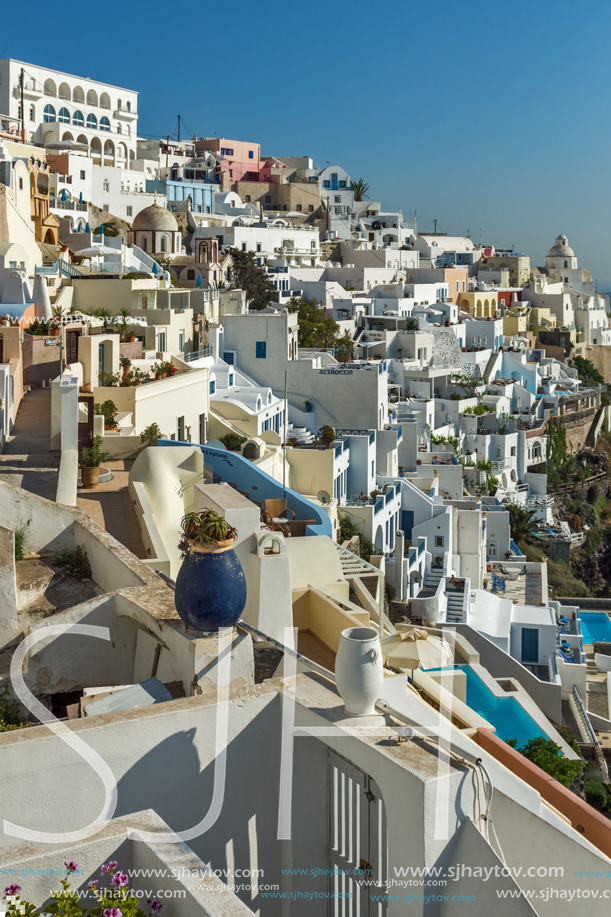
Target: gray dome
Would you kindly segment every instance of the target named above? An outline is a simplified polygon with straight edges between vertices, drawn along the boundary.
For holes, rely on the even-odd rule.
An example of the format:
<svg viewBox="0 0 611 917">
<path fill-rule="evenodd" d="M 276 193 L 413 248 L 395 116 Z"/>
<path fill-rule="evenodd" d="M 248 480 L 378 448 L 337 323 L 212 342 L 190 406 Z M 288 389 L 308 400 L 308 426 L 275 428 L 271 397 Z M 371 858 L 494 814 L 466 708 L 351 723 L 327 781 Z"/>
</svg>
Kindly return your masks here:
<svg viewBox="0 0 611 917">
<path fill-rule="evenodd" d="M 178 232 L 178 225 L 176 219 L 166 208 L 155 203 L 137 214 L 133 222 L 133 231 L 161 231 Z"/>
<path fill-rule="evenodd" d="M 574 253 L 568 244 L 568 238 L 564 235 L 560 235 L 556 238 L 554 246 L 550 250 L 547 257 L 574 257 Z"/>
</svg>

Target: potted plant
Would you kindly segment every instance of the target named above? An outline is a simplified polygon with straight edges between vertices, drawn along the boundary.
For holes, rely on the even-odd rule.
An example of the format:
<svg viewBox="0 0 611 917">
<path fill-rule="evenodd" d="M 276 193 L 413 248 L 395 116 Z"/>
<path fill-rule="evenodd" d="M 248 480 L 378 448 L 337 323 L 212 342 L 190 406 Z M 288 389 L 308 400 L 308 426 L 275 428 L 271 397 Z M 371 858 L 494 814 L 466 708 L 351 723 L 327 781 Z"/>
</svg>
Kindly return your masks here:
<svg viewBox="0 0 611 917">
<path fill-rule="evenodd" d="M 151 370 L 153 373 L 155 380 L 159 380 L 159 379 L 163 378 L 164 374 L 164 367 L 163 369 L 164 364 L 160 362 L 157 362 L 152 365 Z"/>
<path fill-rule="evenodd" d="M 116 406 L 112 400 L 109 399 L 102 403 L 94 403 L 94 415 L 100 415 L 104 417 L 104 426 L 106 430 L 112 430 L 117 428 L 115 417 L 118 412 Z"/>
<path fill-rule="evenodd" d="M 151 423 L 141 434 L 140 439 L 141 443 L 145 443 L 147 445 L 151 445 L 156 446 L 158 438 L 163 438 L 163 435 L 157 423 Z"/>
<path fill-rule="evenodd" d="M 318 432 L 318 436 L 320 441 L 327 449 L 331 447 L 335 440 L 335 431 L 331 426 L 327 425 L 322 425 Z"/>
<path fill-rule="evenodd" d="M 94 437 L 93 442 L 91 447 L 85 447 L 81 449 L 80 460 L 83 487 L 96 487 L 99 482 L 99 467 L 103 461 L 107 458 L 108 453 L 102 452 L 101 448 L 103 441 L 102 437 L 98 435 Z"/>
<path fill-rule="evenodd" d="M 162 364 L 164 377 L 169 377 L 175 375 L 178 370 L 171 362 L 167 361 Z"/>
<path fill-rule="evenodd" d="M 309 399 L 304 402 L 305 411 L 309 413 L 310 412 L 312 411 L 313 407 L 312 403 Z"/>
<path fill-rule="evenodd" d="M 121 383 L 126 384 L 130 368 L 132 364 L 130 359 L 126 357 L 120 357 L 120 364 L 122 368 L 122 374 Z"/>
<path fill-rule="evenodd" d="M 49 326 L 49 335 L 55 337 L 59 336 L 60 330 L 59 325 L 55 322 L 51 322 Z"/>
<path fill-rule="evenodd" d="M 128 377 L 128 383 L 134 386 L 138 386 L 148 379 L 149 373 L 137 367 L 129 372 Z"/>
<path fill-rule="evenodd" d="M 216 631 L 221 627 L 233 627 L 239 619 L 246 602 L 246 581 L 242 567 L 233 547 L 238 534 L 228 521 L 213 510 L 207 509 L 200 512 L 188 512 L 181 521 L 182 536 L 179 545 L 183 558 L 183 562 L 176 579 L 175 600 L 176 609 L 188 632 L 200 634 L 207 631 Z"/>
<path fill-rule="evenodd" d="M 102 387 L 116 387 L 119 383 L 120 377 L 118 373 L 111 373 L 104 371 L 100 371 L 98 377 L 99 385 Z"/>
<path fill-rule="evenodd" d="M 487 590 L 488 585 L 488 581 L 485 577 L 482 582 L 483 588 L 485 590 Z"/>
</svg>

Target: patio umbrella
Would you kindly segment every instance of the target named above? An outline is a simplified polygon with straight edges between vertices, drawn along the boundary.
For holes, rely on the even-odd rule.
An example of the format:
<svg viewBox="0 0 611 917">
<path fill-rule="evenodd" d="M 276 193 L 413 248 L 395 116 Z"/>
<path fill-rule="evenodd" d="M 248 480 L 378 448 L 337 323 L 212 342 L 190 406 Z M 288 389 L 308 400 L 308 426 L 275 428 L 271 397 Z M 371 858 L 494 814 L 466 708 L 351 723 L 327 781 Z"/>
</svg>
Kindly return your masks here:
<svg viewBox="0 0 611 917">
<path fill-rule="evenodd" d="M 110 255 L 115 255 L 119 252 L 117 250 L 104 245 L 97 245 L 75 252 L 75 255 L 83 257 L 97 257 L 98 270 L 99 272 L 99 260 L 101 256 Z"/>
<path fill-rule="evenodd" d="M 85 230 L 86 232 L 90 232 L 90 226 L 88 222 L 86 224 Z"/>
<path fill-rule="evenodd" d="M 45 149 L 51 150 L 72 151 L 88 151 L 89 149 L 88 144 L 79 143 L 72 140 L 66 140 L 47 144 L 45 145 Z"/>
<path fill-rule="evenodd" d="M 202 287 L 203 285 L 203 281 L 201 275 L 202 274 L 199 274 L 197 280 L 196 286 L 198 287 Z"/>
<path fill-rule="evenodd" d="M 452 664 L 452 654 L 448 645 L 444 640 L 423 629 L 415 627 L 410 627 L 384 639 L 381 645 L 382 653 L 386 663 L 394 667 L 402 669 L 430 669 L 444 667 Z"/>
<path fill-rule="evenodd" d="M 100 229 L 100 235 L 104 235 L 104 226 L 105 225 L 101 224 Z"/>
<path fill-rule="evenodd" d="M 79 195 L 79 203 L 82 203 L 83 201 L 83 197 L 82 190 Z"/>
<path fill-rule="evenodd" d="M 158 274 L 158 267 L 156 262 L 154 260 L 152 268 L 152 272 L 154 275 Z"/>
</svg>

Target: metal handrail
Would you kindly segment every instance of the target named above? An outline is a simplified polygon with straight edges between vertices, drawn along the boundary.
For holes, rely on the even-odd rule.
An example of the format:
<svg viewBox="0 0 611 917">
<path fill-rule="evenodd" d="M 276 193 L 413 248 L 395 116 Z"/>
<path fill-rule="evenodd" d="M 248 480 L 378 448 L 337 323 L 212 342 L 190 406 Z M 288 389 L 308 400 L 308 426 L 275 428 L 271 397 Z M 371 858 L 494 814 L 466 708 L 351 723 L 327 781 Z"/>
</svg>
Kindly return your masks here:
<svg viewBox="0 0 611 917">
<path fill-rule="evenodd" d="M 573 685 L 573 695 L 583 722 L 585 729 L 591 740 L 592 744 L 597 745 L 599 744 L 598 739 L 593 729 L 584 707 L 576 685 Z"/>
</svg>

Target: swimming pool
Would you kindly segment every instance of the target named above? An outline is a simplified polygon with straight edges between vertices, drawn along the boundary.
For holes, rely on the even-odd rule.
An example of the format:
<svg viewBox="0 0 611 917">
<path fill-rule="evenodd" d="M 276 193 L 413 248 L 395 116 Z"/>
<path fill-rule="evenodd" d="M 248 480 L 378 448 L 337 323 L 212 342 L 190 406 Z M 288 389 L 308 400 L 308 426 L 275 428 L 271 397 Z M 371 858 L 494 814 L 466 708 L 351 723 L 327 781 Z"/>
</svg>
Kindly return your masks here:
<svg viewBox="0 0 611 917">
<path fill-rule="evenodd" d="M 606 614 L 601 612 L 588 613 L 580 612 L 581 626 L 581 630 L 584 644 L 591 644 L 595 641 L 600 642 L 607 642 L 611 643 L 611 622 Z"/>
<path fill-rule="evenodd" d="M 522 747 L 532 739 L 542 737 L 549 738 L 529 715 L 514 697 L 496 697 L 482 680 L 470 665 L 460 665 L 455 667 L 466 672 L 466 701 L 468 706 L 483 717 L 496 728 L 496 734 L 504 741 L 516 739 L 518 748 Z"/>
</svg>

